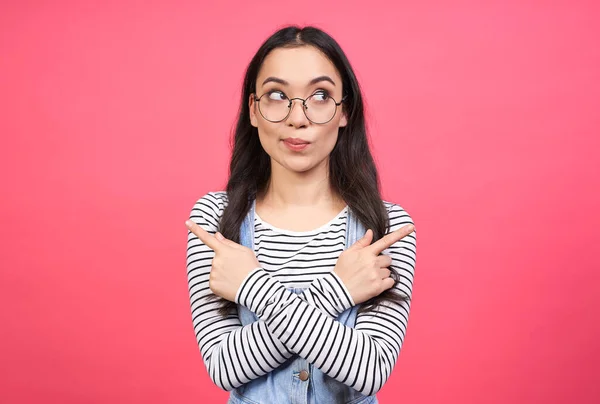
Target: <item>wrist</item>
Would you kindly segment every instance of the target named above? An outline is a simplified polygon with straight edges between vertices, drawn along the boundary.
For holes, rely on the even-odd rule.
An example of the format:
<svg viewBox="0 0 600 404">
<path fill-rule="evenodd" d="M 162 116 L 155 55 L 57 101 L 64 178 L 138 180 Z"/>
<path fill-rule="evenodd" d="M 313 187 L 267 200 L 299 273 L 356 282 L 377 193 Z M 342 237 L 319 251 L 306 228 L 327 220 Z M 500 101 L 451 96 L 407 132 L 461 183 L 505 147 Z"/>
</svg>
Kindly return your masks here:
<svg viewBox="0 0 600 404">
<path fill-rule="evenodd" d="M 262 268 L 256 268 L 248 274 L 240 286 L 235 299 L 236 303 L 241 304 L 257 315 L 261 319 L 266 321 L 269 317 L 284 307 L 291 296 L 291 292 L 287 291 L 281 283 L 274 279 Z"/>
<path fill-rule="evenodd" d="M 338 305 L 345 310 L 354 306 L 355 304 L 350 292 L 346 286 L 343 281 L 335 271 L 332 271 L 330 274 L 332 288 L 335 296 L 336 296 Z"/>
<path fill-rule="evenodd" d="M 241 282 L 235 295 L 234 302 L 238 304 L 242 304 L 243 305 L 240 301 L 240 295 L 245 286 L 248 282 L 254 275 L 257 272 L 262 270 L 262 268 L 260 267 L 256 267 L 256 268 L 250 271 Z"/>
</svg>

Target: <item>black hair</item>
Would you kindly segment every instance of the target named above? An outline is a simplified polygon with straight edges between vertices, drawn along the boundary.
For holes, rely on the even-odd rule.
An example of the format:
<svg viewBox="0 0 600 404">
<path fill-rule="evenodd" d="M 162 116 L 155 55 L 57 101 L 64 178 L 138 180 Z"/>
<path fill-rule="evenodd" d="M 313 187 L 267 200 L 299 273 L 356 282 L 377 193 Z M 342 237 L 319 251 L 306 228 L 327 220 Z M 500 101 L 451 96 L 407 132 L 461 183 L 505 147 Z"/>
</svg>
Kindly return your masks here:
<svg viewBox="0 0 600 404">
<path fill-rule="evenodd" d="M 270 156 L 265 152 L 260 143 L 257 128 L 251 125 L 249 103 L 250 96 L 256 93 L 256 82 L 259 71 L 265 59 L 273 49 L 306 46 L 312 46 L 324 54 L 334 64 L 342 79 L 342 86 L 345 98 L 343 106 L 347 119 L 347 126 L 339 128 L 338 139 L 329 157 L 329 177 L 331 187 L 336 191 L 366 228 L 374 231 L 374 241 L 385 235 L 389 227 L 389 218 L 381 197 L 379 180 L 375 164 L 369 148 L 365 122 L 363 102 L 360 87 L 354 72 L 346 56 L 336 41 L 324 31 L 314 27 L 304 27 L 290 26 L 278 30 L 263 43 L 254 56 L 246 70 L 241 97 L 239 113 L 235 127 L 229 177 L 226 189 L 228 202 L 219 224 L 219 231 L 228 239 L 239 242 L 239 233 L 241 225 L 254 199 L 267 188 L 270 179 L 271 169 Z M 358 312 L 376 309 L 385 300 L 402 301 L 408 298 L 390 289 L 362 304 Z M 220 313 L 226 315 L 236 305 L 222 298 Z M 399 278 L 397 271 L 390 267 L 392 277 L 397 284 Z"/>
</svg>

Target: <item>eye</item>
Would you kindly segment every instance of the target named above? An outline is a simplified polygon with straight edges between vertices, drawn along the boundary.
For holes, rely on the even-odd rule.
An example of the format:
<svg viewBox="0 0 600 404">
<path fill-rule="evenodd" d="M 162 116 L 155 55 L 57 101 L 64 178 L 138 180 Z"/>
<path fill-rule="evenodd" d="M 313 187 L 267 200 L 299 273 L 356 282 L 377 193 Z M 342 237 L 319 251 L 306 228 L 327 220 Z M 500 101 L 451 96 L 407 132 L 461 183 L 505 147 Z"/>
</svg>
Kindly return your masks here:
<svg viewBox="0 0 600 404">
<path fill-rule="evenodd" d="M 311 96 L 314 101 L 321 102 L 325 102 L 329 100 L 330 96 L 328 92 L 324 90 L 318 90 Z"/>
<path fill-rule="evenodd" d="M 287 100 L 287 96 L 282 92 L 277 90 L 275 90 L 267 93 L 270 101 L 285 101 Z"/>
</svg>

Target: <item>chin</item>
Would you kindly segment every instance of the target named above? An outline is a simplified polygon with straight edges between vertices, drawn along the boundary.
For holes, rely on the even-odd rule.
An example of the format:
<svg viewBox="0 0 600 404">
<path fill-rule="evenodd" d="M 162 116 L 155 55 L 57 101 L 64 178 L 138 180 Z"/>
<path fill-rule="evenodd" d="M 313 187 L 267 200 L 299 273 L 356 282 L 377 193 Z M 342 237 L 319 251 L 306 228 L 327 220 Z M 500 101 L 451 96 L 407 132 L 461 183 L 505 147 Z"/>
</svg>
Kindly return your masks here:
<svg viewBox="0 0 600 404">
<path fill-rule="evenodd" d="M 293 158 L 291 159 L 287 159 L 283 161 L 281 165 L 290 171 L 298 173 L 302 173 L 310 171 L 319 165 L 305 158 Z"/>
<path fill-rule="evenodd" d="M 308 165 L 304 164 L 302 165 L 296 164 L 292 164 L 290 165 L 286 165 L 287 169 L 296 173 L 303 173 L 308 172 L 315 168 L 315 166 L 313 165 Z"/>
</svg>

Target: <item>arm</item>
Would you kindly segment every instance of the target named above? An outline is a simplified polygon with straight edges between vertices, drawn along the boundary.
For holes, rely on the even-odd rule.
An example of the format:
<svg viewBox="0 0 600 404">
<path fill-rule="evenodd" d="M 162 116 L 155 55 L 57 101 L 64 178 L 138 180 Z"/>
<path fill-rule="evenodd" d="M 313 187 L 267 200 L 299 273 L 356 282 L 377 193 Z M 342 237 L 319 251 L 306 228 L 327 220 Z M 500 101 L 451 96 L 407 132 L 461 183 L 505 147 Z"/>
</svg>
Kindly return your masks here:
<svg viewBox="0 0 600 404">
<path fill-rule="evenodd" d="M 193 235 L 188 237 L 188 279 L 192 318 L 196 339 L 206 368 L 213 382 L 219 387 L 225 390 L 230 390 L 261 376 L 279 367 L 292 353 L 266 329 L 264 322 L 259 321 L 243 326 L 238 317 L 236 310 L 226 317 L 222 317 L 218 312 L 218 302 L 205 299 L 212 295 L 208 283 L 213 252 L 201 245 Z"/>
<path fill-rule="evenodd" d="M 277 368 L 293 355 L 268 329 L 262 320 L 242 327 L 236 311 L 225 318 L 218 314 L 218 302 L 208 301 L 207 297 L 214 296 L 209 287 L 209 278 L 214 252 L 189 231 L 187 246 L 187 273 L 194 330 L 204 363 L 211 378 L 216 385 L 225 390 L 230 390 L 259 377 Z M 352 305 L 351 299 L 336 275 L 332 274 L 314 282 L 301 297 L 308 302 L 324 308 L 324 312 L 333 318 Z M 212 234 L 216 232 L 219 219 L 224 209 L 223 197 L 218 194 L 208 194 L 196 203 L 189 218 Z"/>
<path fill-rule="evenodd" d="M 282 284 L 272 278 L 260 267 L 250 273 L 240 287 L 236 296 L 236 301 L 252 310 L 265 322 L 268 329 L 290 350 L 312 363 L 326 374 L 366 395 L 371 395 L 377 392 L 389 378 L 399 354 L 405 336 L 410 303 L 405 301 L 400 304 L 387 302 L 377 313 L 362 313 L 358 316 L 355 328 L 348 327 L 333 320 L 285 289 Z M 416 240 L 414 232 L 393 245 L 385 252 L 392 257 L 392 266 L 399 272 L 401 280 L 395 287 L 397 291 L 411 297 L 416 255 Z M 400 207 L 393 206 L 390 213 L 391 232 L 413 221 Z"/>
<path fill-rule="evenodd" d="M 354 306 L 352 298 L 340 278 L 333 271 L 324 276 L 313 281 L 309 287 L 300 294 L 300 298 L 334 318 L 335 318 L 344 311 Z M 217 193 L 210 193 L 198 201 L 191 212 L 190 219 L 202 225 L 213 235 L 217 230 L 219 219 L 224 209 L 223 201 L 223 197 L 219 198 Z M 213 252 L 204 246 L 207 251 Z"/>
<path fill-rule="evenodd" d="M 322 312 L 328 315 L 334 319 L 340 314 L 346 310 L 354 306 L 354 302 L 348 291 L 339 277 L 332 271 L 324 276 L 313 281 L 308 288 L 303 291 L 299 296 L 303 300 L 308 304 L 318 309 Z"/>
</svg>

